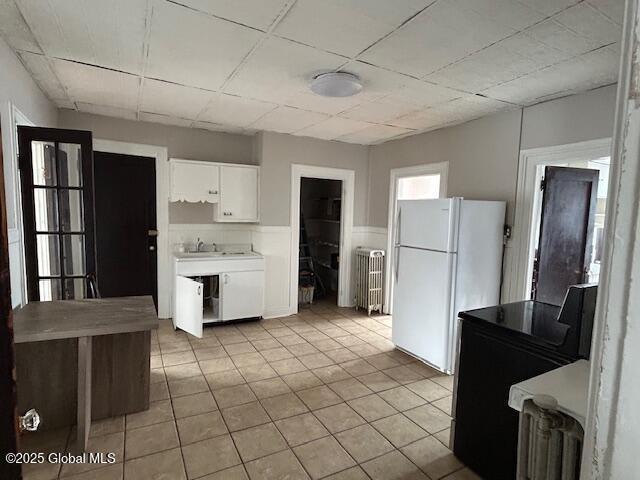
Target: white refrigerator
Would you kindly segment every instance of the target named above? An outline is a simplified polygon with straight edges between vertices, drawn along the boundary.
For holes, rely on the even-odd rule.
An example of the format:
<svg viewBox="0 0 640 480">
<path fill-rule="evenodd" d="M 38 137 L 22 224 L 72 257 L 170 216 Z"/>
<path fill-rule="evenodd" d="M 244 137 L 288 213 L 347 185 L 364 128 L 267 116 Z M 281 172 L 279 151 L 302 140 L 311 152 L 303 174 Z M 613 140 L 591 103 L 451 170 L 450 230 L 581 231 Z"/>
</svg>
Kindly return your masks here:
<svg viewBox="0 0 640 480">
<path fill-rule="evenodd" d="M 458 312 L 498 304 L 502 264 L 503 238 L 506 204 L 499 201 L 477 201 L 452 198 L 446 199 L 398 201 L 393 281 L 392 341 L 397 347 L 422 360 L 442 372 L 453 373 L 458 331 Z"/>
</svg>

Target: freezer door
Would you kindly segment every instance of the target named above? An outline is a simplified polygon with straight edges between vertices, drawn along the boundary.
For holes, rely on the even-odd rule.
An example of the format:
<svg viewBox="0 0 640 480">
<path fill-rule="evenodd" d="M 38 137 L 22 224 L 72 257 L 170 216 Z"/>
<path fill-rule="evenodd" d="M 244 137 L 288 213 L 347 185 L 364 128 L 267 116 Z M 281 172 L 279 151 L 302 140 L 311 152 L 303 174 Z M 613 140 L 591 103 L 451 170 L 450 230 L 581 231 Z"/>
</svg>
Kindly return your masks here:
<svg viewBox="0 0 640 480">
<path fill-rule="evenodd" d="M 433 199 L 431 200 L 404 200 L 398 201 L 397 233 L 396 243 L 400 245 L 405 246 L 447 252 L 456 252 L 457 207 L 460 199 Z"/>
<path fill-rule="evenodd" d="M 175 291 L 174 324 L 178 328 L 199 338 L 202 338 L 203 332 L 203 285 L 189 278 L 177 275 L 176 278 Z"/>
<path fill-rule="evenodd" d="M 451 372 L 450 355 L 451 335 L 453 331 L 451 324 L 451 293 L 452 275 L 455 267 L 456 255 L 412 248 L 400 247 L 397 252 L 397 264 L 394 273 L 394 285 L 392 339 L 395 345 L 413 355 L 422 359 L 443 372 Z"/>
</svg>

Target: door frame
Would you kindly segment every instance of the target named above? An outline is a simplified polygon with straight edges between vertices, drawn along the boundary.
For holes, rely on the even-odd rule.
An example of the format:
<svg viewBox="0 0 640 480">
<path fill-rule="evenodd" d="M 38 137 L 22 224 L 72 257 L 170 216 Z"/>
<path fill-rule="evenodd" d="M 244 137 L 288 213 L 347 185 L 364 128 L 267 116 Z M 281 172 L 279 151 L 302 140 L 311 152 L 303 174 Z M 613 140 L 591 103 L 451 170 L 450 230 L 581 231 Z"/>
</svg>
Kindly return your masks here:
<svg viewBox="0 0 640 480">
<path fill-rule="evenodd" d="M 355 171 L 346 169 L 323 167 L 299 164 L 291 164 L 291 199 L 290 216 L 291 231 L 290 298 L 289 302 L 291 310 L 294 314 L 298 312 L 298 283 L 300 208 L 301 178 L 316 178 L 342 181 L 342 203 L 340 227 L 340 253 L 338 306 L 343 307 L 353 306 L 353 300 L 351 296 L 351 276 L 352 240 L 355 188 Z"/>
<path fill-rule="evenodd" d="M 170 292 L 171 288 L 171 269 L 169 251 L 169 174 L 168 151 L 166 147 L 117 141 L 95 138 L 93 142 L 93 150 L 101 152 L 155 158 L 156 176 L 156 209 L 158 237 L 157 242 L 157 276 L 158 318 L 170 318 L 171 306 Z"/>
<path fill-rule="evenodd" d="M 395 250 L 394 246 L 396 237 L 397 199 L 397 190 L 399 180 L 403 178 L 427 175 L 433 175 L 440 174 L 439 198 L 446 198 L 447 194 L 449 162 L 445 162 L 431 163 L 399 168 L 391 169 L 390 174 L 387 231 L 387 244 L 385 260 L 384 301 L 383 312 L 387 314 L 392 314 L 393 290 L 392 272 L 395 259 Z"/>
<path fill-rule="evenodd" d="M 590 158 L 597 158 L 611 155 L 611 138 L 602 138 L 594 140 L 556 146 L 527 149 L 521 151 L 518 172 L 516 201 L 513 232 L 512 256 L 514 262 L 511 268 L 511 280 L 505 283 L 504 299 L 509 302 L 519 301 L 528 298 L 531 288 L 531 278 L 533 271 L 533 266 L 531 260 L 536 239 L 536 229 L 533 224 L 539 212 L 537 199 L 540 194 L 538 180 L 538 167 L 551 166 L 561 163 L 570 163 Z"/>
</svg>

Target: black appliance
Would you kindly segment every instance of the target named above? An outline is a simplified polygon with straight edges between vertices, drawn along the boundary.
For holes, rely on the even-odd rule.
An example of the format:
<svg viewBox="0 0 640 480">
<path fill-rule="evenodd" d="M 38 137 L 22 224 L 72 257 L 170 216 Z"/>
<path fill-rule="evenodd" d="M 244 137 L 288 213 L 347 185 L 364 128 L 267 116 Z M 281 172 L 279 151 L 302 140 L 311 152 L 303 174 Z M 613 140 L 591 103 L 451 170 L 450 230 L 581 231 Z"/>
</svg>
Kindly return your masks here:
<svg viewBox="0 0 640 480">
<path fill-rule="evenodd" d="M 459 313 L 462 322 L 452 427 L 453 451 L 460 460 L 485 480 L 513 480 L 516 475 L 517 460 L 518 414 L 507 405 L 510 386 L 582 358 L 589 358 L 597 285 L 578 285 L 569 288 L 562 307 L 534 301 L 523 301 Z"/>
</svg>

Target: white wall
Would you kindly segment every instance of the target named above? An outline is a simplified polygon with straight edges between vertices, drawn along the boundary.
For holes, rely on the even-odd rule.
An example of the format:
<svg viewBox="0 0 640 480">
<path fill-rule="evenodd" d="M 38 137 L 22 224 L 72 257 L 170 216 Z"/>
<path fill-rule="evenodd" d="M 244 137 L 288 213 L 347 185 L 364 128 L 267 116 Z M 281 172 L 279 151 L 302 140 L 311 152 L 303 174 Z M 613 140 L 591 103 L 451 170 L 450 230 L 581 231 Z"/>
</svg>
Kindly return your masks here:
<svg viewBox="0 0 640 480">
<path fill-rule="evenodd" d="M 12 303 L 14 307 L 23 302 L 23 287 L 22 229 L 19 208 L 20 203 L 18 174 L 15 153 L 15 134 L 12 123 L 12 107 L 16 108 L 32 122 L 39 126 L 56 126 L 58 116 L 56 107 L 47 99 L 24 68 L 19 60 L 4 40 L 0 37 L 0 120 L 2 131 L 2 145 L 4 161 L 4 175 L 6 200 L 12 298 Z"/>
</svg>

